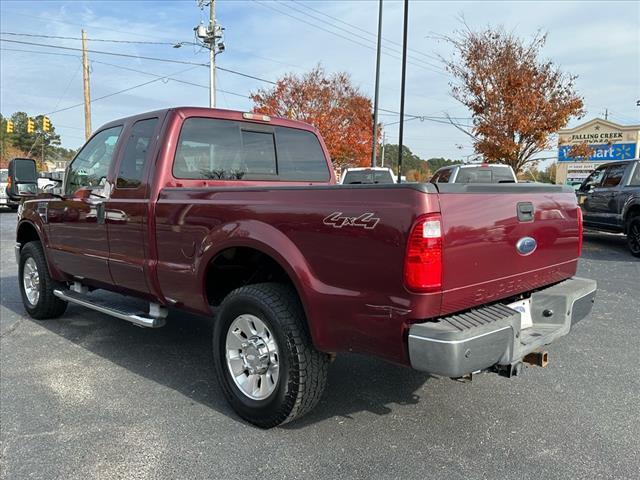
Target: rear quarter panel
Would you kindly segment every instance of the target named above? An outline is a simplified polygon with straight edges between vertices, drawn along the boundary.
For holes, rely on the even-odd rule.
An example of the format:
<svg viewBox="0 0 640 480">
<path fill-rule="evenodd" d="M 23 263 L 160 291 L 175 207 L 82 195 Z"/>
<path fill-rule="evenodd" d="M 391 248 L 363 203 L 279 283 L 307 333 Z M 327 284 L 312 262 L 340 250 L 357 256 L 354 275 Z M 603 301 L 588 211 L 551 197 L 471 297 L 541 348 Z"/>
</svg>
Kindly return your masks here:
<svg viewBox="0 0 640 480">
<path fill-rule="evenodd" d="M 440 309 L 440 294 L 415 295 L 404 289 L 403 272 L 406 237 L 415 218 L 422 213 L 438 211 L 437 195 L 428 195 L 418 188 L 382 186 L 334 186 L 291 188 L 283 187 L 227 188 L 167 188 L 162 191 L 156 206 L 157 277 L 164 296 L 202 313 L 210 313 L 204 293 L 205 268 L 220 251 L 233 246 L 245 246 L 255 248 L 271 256 L 289 273 L 303 301 L 315 346 L 324 351 L 355 351 L 375 354 L 399 362 L 406 361 L 404 338 L 406 325 L 410 318 L 436 317 Z M 371 228 L 324 221 L 333 214 L 341 217 L 357 217 L 369 212 L 378 222 Z"/>
</svg>

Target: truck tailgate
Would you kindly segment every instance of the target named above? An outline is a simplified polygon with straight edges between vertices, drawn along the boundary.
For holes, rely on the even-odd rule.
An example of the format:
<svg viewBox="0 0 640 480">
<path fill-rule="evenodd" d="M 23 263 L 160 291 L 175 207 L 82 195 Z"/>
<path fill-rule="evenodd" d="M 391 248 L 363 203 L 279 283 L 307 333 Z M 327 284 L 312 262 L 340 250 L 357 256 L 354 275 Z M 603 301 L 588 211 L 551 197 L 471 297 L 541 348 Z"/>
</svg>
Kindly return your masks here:
<svg viewBox="0 0 640 480">
<path fill-rule="evenodd" d="M 444 234 L 442 315 L 505 298 L 568 278 L 575 274 L 580 242 L 578 211 L 575 194 L 562 186 L 521 184 L 475 185 L 448 185 L 438 184 Z"/>
</svg>

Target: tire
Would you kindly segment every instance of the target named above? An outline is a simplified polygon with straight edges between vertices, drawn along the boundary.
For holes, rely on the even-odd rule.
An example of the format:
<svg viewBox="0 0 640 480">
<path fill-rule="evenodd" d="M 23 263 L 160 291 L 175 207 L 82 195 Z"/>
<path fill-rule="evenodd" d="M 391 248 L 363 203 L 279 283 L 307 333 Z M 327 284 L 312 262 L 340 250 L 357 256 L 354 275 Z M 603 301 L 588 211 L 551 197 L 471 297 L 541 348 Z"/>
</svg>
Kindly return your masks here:
<svg viewBox="0 0 640 480">
<path fill-rule="evenodd" d="M 37 241 L 32 241 L 23 246 L 20 253 L 19 272 L 18 279 L 24 307 L 29 315 L 35 319 L 41 320 L 59 317 L 64 313 L 68 303 L 60 299 L 53 294 L 54 289 L 65 289 L 64 285 L 51 279 L 41 243 Z M 30 288 L 27 292 L 27 283 Z"/>
<path fill-rule="evenodd" d="M 329 360 L 329 355 L 316 350 L 312 344 L 303 309 L 294 288 L 276 283 L 261 283 L 242 287 L 233 291 L 224 299 L 218 312 L 213 332 L 213 348 L 214 362 L 220 385 L 227 400 L 240 417 L 261 428 L 270 428 L 292 421 L 313 409 L 320 399 L 326 385 Z M 248 361 L 268 357 L 259 367 L 268 370 L 260 375 L 261 379 L 253 385 L 261 387 L 253 393 L 255 397 L 251 398 L 250 393 L 243 391 L 256 377 L 250 374 Z M 245 341 L 242 335 L 243 323 L 251 328 L 253 336 Z M 265 348 L 256 350 L 251 342 L 257 342 Z M 240 368 L 232 375 L 232 365 Z M 252 356 L 250 352 L 257 353 L 262 352 L 262 356 Z M 233 345 L 238 339 L 243 345 Z"/>
<path fill-rule="evenodd" d="M 627 227 L 627 241 L 628 247 L 632 255 L 640 258 L 640 215 L 637 215 L 629 219 Z"/>
</svg>

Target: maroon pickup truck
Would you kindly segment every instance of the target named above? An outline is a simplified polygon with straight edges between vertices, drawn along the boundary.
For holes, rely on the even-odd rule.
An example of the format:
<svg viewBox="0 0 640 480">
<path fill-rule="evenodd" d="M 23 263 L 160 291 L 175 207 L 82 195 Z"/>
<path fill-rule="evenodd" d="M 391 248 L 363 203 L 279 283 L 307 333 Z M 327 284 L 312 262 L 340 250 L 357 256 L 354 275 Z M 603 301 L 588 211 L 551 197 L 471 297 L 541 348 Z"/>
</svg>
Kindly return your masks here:
<svg viewBox="0 0 640 480">
<path fill-rule="evenodd" d="M 563 186 L 532 184 L 423 184 L 337 185 L 326 148 L 317 130 L 307 124 L 250 113 L 183 107 L 147 113 L 111 122 L 95 132 L 68 167 L 62 195 L 44 194 L 24 201 L 20 208 L 16 247 L 20 287 L 25 308 L 34 319 L 48 319 L 62 315 L 69 301 L 147 327 L 161 327 L 170 308 L 213 317 L 213 359 L 222 390 L 239 416 L 261 427 L 272 427 L 303 415 L 316 405 L 325 387 L 329 362 L 337 352 L 360 352 L 445 377 L 458 378 L 489 370 L 508 376 L 520 373 L 523 361 L 542 363 L 541 348 L 569 332 L 572 325 L 590 313 L 596 290 L 596 282 L 575 277 L 582 239 L 581 215 L 573 190 Z M 103 302 L 97 288 L 120 293 L 124 300 L 144 300 L 149 309 Z"/>
</svg>

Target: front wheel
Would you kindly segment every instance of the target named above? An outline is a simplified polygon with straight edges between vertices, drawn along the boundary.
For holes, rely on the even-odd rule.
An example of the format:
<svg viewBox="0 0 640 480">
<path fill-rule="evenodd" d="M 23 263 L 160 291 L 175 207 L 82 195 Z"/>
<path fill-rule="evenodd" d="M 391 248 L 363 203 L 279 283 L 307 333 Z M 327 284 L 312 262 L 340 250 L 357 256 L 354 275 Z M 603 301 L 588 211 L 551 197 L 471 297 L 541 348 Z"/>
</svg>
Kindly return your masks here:
<svg viewBox="0 0 640 480">
<path fill-rule="evenodd" d="M 627 228 L 627 241 L 628 247 L 633 256 L 640 257 L 640 215 L 636 215 L 630 219 Z"/>
<path fill-rule="evenodd" d="M 45 256 L 40 242 L 33 241 L 24 245 L 20 251 L 19 274 L 20 289 L 24 306 L 28 314 L 34 319 L 46 319 L 59 317 L 66 309 L 67 303 L 54 295 L 53 290 L 64 286 L 50 278 Z"/>
<path fill-rule="evenodd" d="M 329 356 L 315 349 L 312 344 L 301 304 L 294 289 L 285 285 L 273 283 L 263 283 L 238 288 L 227 296 L 220 307 L 213 331 L 214 362 L 221 387 L 229 403 L 242 418 L 262 428 L 269 428 L 288 422 L 305 414 L 317 404 L 326 384 Z"/>
</svg>

